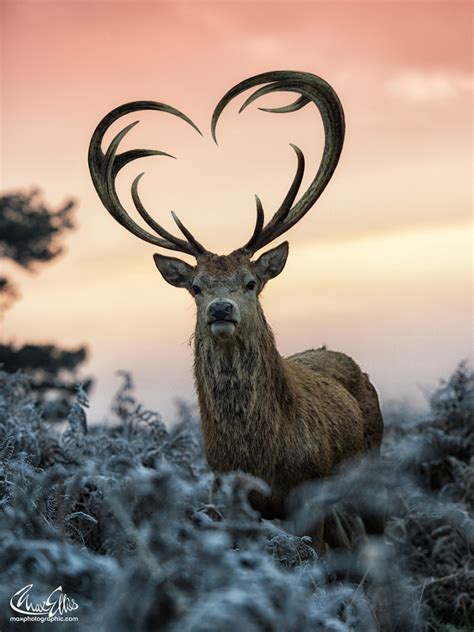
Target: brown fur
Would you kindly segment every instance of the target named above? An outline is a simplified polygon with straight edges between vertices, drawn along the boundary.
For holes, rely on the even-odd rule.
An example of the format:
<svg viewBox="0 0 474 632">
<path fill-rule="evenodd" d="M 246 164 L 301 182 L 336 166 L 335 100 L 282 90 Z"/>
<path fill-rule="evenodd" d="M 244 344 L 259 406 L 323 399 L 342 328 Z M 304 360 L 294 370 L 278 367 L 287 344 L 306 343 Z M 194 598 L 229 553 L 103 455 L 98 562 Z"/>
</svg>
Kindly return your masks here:
<svg viewBox="0 0 474 632">
<path fill-rule="evenodd" d="M 289 492 L 297 485 L 307 480 L 328 475 L 345 459 L 378 447 L 382 438 L 383 423 L 376 392 L 366 375 L 349 356 L 323 348 L 303 352 L 284 359 L 277 351 L 273 335 L 256 296 L 254 309 L 239 325 L 234 335 L 223 340 L 214 338 L 199 311 L 195 335 L 195 353 L 194 372 L 200 407 L 207 459 L 212 469 L 222 472 L 241 470 L 262 478 L 272 487 L 271 502 L 259 505 L 265 514 L 279 513 Z M 194 278 L 202 278 L 203 274 L 219 287 L 223 286 L 230 297 L 236 290 L 239 274 L 256 273 L 255 264 L 244 257 L 233 254 L 227 257 L 207 256 L 195 269 Z"/>
</svg>

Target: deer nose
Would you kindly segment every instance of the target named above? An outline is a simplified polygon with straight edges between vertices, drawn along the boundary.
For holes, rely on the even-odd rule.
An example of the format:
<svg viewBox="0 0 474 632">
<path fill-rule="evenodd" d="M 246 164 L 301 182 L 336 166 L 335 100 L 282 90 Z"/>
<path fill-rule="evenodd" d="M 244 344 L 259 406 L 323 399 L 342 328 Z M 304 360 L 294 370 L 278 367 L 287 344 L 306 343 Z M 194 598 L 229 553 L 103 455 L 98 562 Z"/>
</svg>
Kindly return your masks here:
<svg viewBox="0 0 474 632">
<path fill-rule="evenodd" d="M 215 301 L 210 304 L 208 308 L 208 312 L 209 318 L 213 321 L 226 320 L 230 320 L 232 316 L 233 312 L 233 304 L 228 301 Z"/>
</svg>

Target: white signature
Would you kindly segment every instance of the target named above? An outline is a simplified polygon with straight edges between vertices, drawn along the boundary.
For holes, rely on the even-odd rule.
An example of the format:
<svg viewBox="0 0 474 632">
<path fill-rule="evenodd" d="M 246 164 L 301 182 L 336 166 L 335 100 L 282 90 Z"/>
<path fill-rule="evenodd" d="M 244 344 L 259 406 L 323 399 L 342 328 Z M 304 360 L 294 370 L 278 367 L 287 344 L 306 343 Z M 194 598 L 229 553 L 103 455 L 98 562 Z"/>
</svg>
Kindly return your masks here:
<svg viewBox="0 0 474 632">
<path fill-rule="evenodd" d="M 10 605 L 13 610 L 23 615 L 38 616 L 45 616 L 52 617 L 56 615 L 62 615 L 79 608 L 75 600 L 68 597 L 62 590 L 62 585 L 53 590 L 50 594 L 44 601 L 36 603 L 31 603 L 29 593 L 34 584 L 29 584 L 17 591 L 10 600 Z"/>
</svg>

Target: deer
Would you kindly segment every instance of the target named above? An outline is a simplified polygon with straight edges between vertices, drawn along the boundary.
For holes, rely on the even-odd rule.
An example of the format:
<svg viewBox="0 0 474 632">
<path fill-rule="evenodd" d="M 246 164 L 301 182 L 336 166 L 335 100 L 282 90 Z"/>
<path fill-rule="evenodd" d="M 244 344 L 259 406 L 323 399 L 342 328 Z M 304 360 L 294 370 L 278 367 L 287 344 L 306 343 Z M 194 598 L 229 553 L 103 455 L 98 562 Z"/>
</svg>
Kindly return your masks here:
<svg viewBox="0 0 474 632">
<path fill-rule="evenodd" d="M 168 105 L 153 101 L 137 101 L 118 106 L 103 118 L 92 135 L 89 151 L 89 165 L 93 183 L 101 201 L 112 217 L 136 237 L 155 246 L 192 256 L 196 265 L 157 252 L 152 257 L 164 280 L 173 286 L 186 289 L 194 298 L 197 316 L 194 337 L 194 372 L 206 457 L 210 467 L 216 473 L 242 471 L 265 481 L 271 490 L 269 496 L 253 495 L 252 504 L 265 517 L 285 516 L 285 502 L 293 489 L 305 481 L 327 477 L 345 460 L 379 449 L 383 433 L 383 420 L 376 391 L 367 374 L 346 354 L 323 347 L 304 351 L 286 358 L 278 352 L 274 336 L 262 309 L 260 297 L 266 283 L 284 271 L 290 246 L 286 240 L 255 258 L 260 250 L 282 236 L 311 209 L 330 181 L 342 151 L 345 131 L 344 113 L 336 92 L 324 79 L 310 73 L 291 71 L 275 71 L 260 74 L 240 82 L 225 94 L 215 108 L 211 123 L 212 138 L 217 144 L 216 127 L 225 106 L 248 89 L 257 88 L 242 105 L 240 112 L 259 98 L 274 92 L 290 92 L 299 96 L 291 105 L 277 108 L 259 108 L 267 112 L 290 114 L 312 103 L 320 111 L 325 133 L 323 154 L 316 175 L 300 199 L 295 203 L 303 179 L 305 160 L 301 149 L 291 143 L 297 162 L 296 173 L 286 196 L 267 224 L 261 200 L 256 196 L 256 221 L 254 230 L 246 244 L 225 256 L 207 250 L 172 211 L 172 216 L 183 238 L 165 230 L 145 209 L 138 192 L 142 172 L 132 181 L 131 192 L 135 209 L 152 232 L 141 227 L 121 205 L 115 187 L 117 173 L 132 160 L 157 155 L 172 156 L 163 151 L 138 149 L 117 153 L 120 142 L 139 121 L 129 124 L 113 138 L 106 152 L 102 152 L 103 137 L 113 123 L 126 114 L 141 110 L 165 112 L 181 119 L 201 134 L 199 128 L 182 112 Z"/>
</svg>

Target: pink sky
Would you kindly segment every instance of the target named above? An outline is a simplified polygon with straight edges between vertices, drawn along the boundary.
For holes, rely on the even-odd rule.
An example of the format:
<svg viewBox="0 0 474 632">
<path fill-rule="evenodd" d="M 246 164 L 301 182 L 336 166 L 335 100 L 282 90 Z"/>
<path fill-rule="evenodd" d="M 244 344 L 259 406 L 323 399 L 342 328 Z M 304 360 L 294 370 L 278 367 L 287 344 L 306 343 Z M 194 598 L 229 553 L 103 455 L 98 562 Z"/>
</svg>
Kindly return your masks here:
<svg viewBox="0 0 474 632">
<path fill-rule="evenodd" d="M 287 268 L 265 291 L 264 306 L 283 355 L 322 344 L 352 354 L 371 375 L 384 400 L 404 396 L 419 404 L 423 401 L 419 385 L 432 385 L 471 350 L 472 58 L 471 4 L 467 2 L 196 2 L 2 1 L 1 191 L 40 186 L 52 206 L 70 195 L 78 199 L 77 231 L 66 239 L 67 254 L 34 276 L 9 267 L 24 296 L 1 321 L 2 339 L 16 341 L 53 341 L 72 346 L 87 343 L 92 351 L 88 370 L 99 378 L 92 400 L 92 416 L 101 417 L 117 382 L 114 370 L 122 368 L 134 371 L 140 399 L 170 416 L 175 396 L 192 397 L 192 353 L 187 341 L 195 326 L 192 298 L 162 281 L 152 262 L 153 247 L 132 237 L 110 218 L 95 194 L 87 169 L 87 146 L 96 123 L 112 108 L 129 100 L 148 99 L 166 102 L 186 112 L 204 132 L 203 139 L 177 119 L 146 112 L 124 146 L 158 148 L 176 155 L 179 159 L 151 158 L 125 169 L 118 187 L 130 209 L 129 184 L 139 171 L 146 170 L 142 188 L 145 205 L 170 229 L 172 208 L 209 248 L 224 253 L 244 243 L 254 224 L 254 193 L 258 192 L 269 212 L 279 204 L 292 178 L 295 160 L 287 143 L 296 142 L 307 155 L 307 183 L 317 165 L 322 145 L 321 123 L 313 108 L 285 116 L 265 114 L 253 106 L 237 117 L 237 104 L 228 108 L 219 126 L 219 148 L 210 141 L 209 126 L 212 109 L 225 91 L 243 78 L 268 70 L 289 69 L 311 71 L 329 81 L 338 93 L 346 111 L 347 133 L 343 155 L 333 180 L 315 207 L 289 234 L 291 252 Z M 268 103 L 287 104 L 287 94 L 268 98 Z"/>
</svg>

